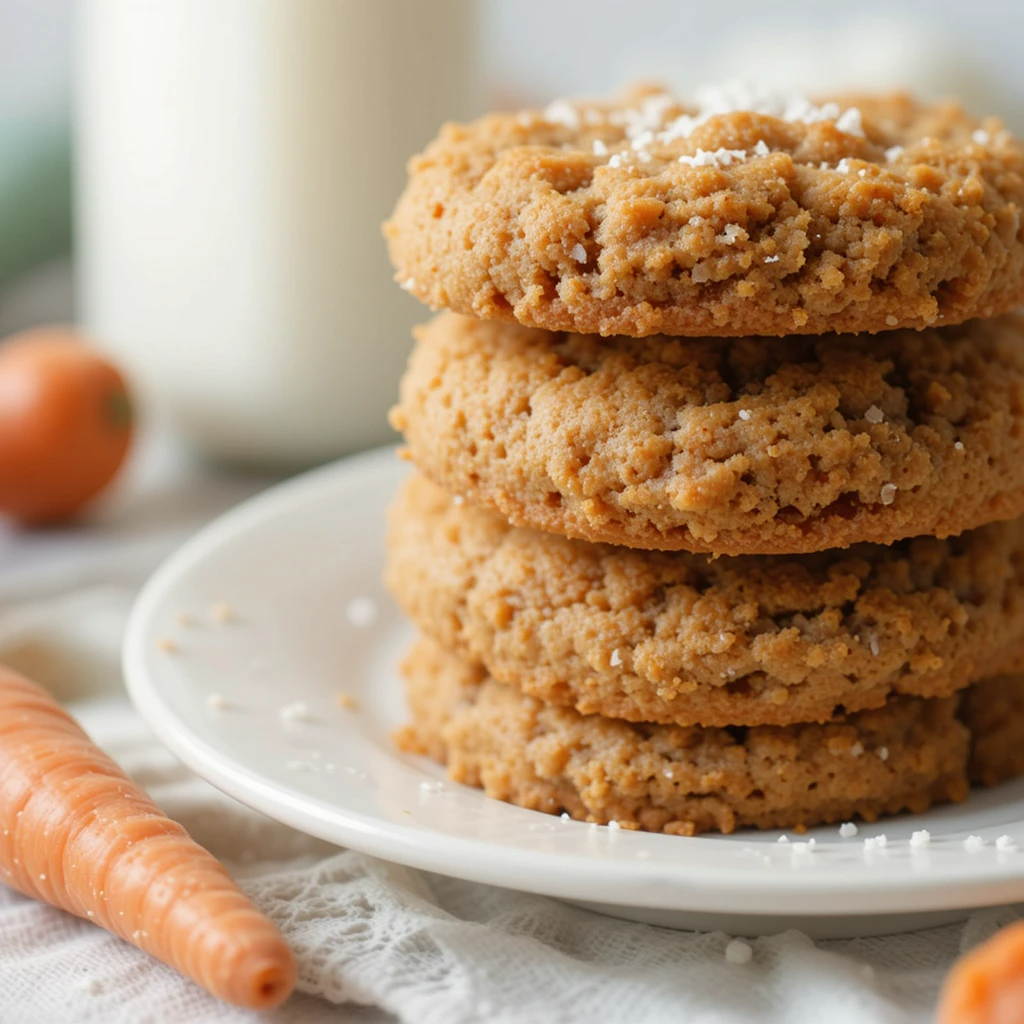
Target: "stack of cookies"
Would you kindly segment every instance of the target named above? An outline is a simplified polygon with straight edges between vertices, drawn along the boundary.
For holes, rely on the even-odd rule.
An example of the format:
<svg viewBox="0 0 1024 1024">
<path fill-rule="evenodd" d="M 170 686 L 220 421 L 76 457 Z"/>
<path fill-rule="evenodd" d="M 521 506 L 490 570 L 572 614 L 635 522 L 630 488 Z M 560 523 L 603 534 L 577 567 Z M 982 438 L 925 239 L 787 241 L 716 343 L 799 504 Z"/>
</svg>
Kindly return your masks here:
<svg viewBox="0 0 1024 1024">
<path fill-rule="evenodd" d="M 815 103 L 736 90 L 705 93 L 690 107 L 659 91 L 638 90 L 616 102 L 557 102 L 544 111 L 494 115 L 469 125 L 450 125 L 410 166 L 409 184 L 385 230 L 401 285 L 442 312 L 419 331 L 393 418 L 417 467 L 391 512 L 387 583 L 423 635 L 404 663 L 413 722 L 398 737 L 403 747 L 445 761 L 452 777 L 506 801 L 593 822 L 682 834 L 747 826 L 794 828 L 924 808 L 1024 770 L 1024 650 L 1024 406 L 1024 321 L 1011 311 L 1024 301 L 1024 149 L 995 120 L 975 121 L 954 105 L 922 106 L 901 95 Z"/>
</svg>

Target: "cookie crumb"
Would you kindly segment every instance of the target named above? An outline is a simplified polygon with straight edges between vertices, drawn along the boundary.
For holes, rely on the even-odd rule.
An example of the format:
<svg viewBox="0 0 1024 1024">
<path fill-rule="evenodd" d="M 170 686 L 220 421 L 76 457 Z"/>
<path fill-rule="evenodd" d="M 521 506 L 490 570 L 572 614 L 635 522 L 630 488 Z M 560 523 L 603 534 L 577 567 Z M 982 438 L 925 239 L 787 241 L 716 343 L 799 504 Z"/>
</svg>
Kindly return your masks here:
<svg viewBox="0 0 1024 1024">
<path fill-rule="evenodd" d="M 884 418 L 884 414 L 880 408 L 875 405 L 871 405 L 865 412 L 864 417 L 870 424 L 879 424 L 883 422 Z"/>
<path fill-rule="evenodd" d="M 859 831 L 858 826 L 852 822 L 844 822 L 839 828 L 839 835 L 843 838 L 851 838 L 856 836 Z"/>
<path fill-rule="evenodd" d="M 930 844 L 931 838 L 930 832 L 926 830 L 917 830 L 912 833 L 909 842 L 911 848 L 919 849 L 926 847 Z"/>
<path fill-rule="evenodd" d="M 219 712 L 228 708 L 229 703 L 225 697 L 218 692 L 214 692 L 207 695 L 205 702 L 207 709 L 212 712 Z"/>
<path fill-rule="evenodd" d="M 339 708 L 346 710 L 357 710 L 359 705 L 356 697 L 348 692 L 341 691 L 336 694 L 336 702 Z"/>
<path fill-rule="evenodd" d="M 304 721 L 308 720 L 310 716 L 307 704 L 300 701 L 296 701 L 283 706 L 279 709 L 278 716 L 281 721 L 286 723 Z"/>
<path fill-rule="evenodd" d="M 378 613 L 377 605 L 373 600 L 367 597 L 357 597 L 350 600 L 346 607 L 346 615 L 350 624 L 359 628 L 366 628 L 373 625 L 376 621 Z"/>
<path fill-rule="evenodd" d="M 170 654 L 178 653 L 179 647 L 177 643 L 172 639 L 168 637 L 162 637 L 156 640 L 156 646 L 157 650 L 163 653 Z"/>
<path fill-rule="evenodd" d="M 986 845 L 982 837 L 975 835 L 969 835 L 963 842 L 963 846 L 966 852 L 973 853 L 980 852 Z"/>
<path fill-rule="evenodd" d="M 732 964 L 743 965 L 750 963 L 753 957 L 753 948 L 747 943 L 738 939 L 733 939 L 725 946 L 724 955 L 727 962 Z"/>
<path fill-rule="evenodd" d="M 195 619 L 187 610 L 181 610 L 176 613 L 175 619 L 178 625 L 182 627 L 187 628 L 195 624 Z"/>
<path fill-rule="evenodd" d="M 209 610 L 209 616 L 214 623 L 223 624 L 227 624 L 234 621 L 236 617 L 234 609 L 224 600 L 218 600 L 212 604 Z"/>
</svg>

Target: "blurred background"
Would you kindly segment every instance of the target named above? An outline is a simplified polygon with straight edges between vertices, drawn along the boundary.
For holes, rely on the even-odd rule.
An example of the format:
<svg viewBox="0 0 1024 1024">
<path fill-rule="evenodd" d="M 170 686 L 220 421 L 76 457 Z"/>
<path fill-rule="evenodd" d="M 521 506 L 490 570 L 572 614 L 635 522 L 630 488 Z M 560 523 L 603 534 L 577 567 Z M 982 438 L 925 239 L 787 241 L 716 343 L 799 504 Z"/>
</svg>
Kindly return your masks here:
<svg viewBox="0 0 1024 1024">
<path fill-rule="evenodd" d="M 1001 114 L 1015 131 L 1024 131 L 1024 63 L 1019 58 L 1024 6 L 1015 0 L 860 1 L 855 10 L 816 3 L 735 1 L 728 6 L 662 0 L 121 0 L 0 0 L 0 335 L 44 321 L 78 321 L 123 365 L 142 397 L 142 408 L 202 455 L 228 464 L 290 470 L 389 440 L 384 418 L 409 346 L 408 328 L 425 313 L 393 284 L 378 227 L 402 187 L 405 158 L 433 136 L 440 119 L 469 117 L 490 107 L 545 103 L 556 95 L 605 92 L 634 77 L 661 79 L 684 92 L 703 82 L 736 79 L 817 90 L 905 86 L 927 96 L 957 95 L 978 112 Z"/>
</svg>

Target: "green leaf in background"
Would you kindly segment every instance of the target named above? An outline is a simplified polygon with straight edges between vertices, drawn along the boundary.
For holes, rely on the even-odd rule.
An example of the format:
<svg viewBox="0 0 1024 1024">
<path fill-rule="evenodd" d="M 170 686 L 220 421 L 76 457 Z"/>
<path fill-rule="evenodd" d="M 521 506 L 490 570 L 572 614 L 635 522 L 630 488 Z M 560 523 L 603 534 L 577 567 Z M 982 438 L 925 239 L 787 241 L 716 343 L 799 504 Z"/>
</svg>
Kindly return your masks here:
<svg viewBox="0 0 1024 1024">
<path fill-rule="evenodd" d="M 19 275 L 55 257 L 71 251 L 71 152 L 69 127 L 65 124 L 16 121 L 0 123 L 0 287 Z"/>
</svg>

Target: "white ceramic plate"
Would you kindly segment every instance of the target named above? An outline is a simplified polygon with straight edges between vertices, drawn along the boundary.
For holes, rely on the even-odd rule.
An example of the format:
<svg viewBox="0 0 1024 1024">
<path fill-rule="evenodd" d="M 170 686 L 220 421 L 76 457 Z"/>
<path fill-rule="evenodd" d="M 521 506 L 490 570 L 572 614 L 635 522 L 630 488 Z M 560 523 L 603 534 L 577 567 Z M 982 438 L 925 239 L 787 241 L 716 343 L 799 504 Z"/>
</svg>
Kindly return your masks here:
<svg viewBox="0 0 1024 1024">
<path fill-rule="evenodd" d="M 380 585 L 385 508 L 405 471 L 390 448 L 336 464 L 271 490 L 215 521 L 170 558 L 142 590 L 126 636 L 125 669 L 132 701 L 160 739 L 190 767 L 236 799 L 309 834 L 401 863 L 471 880 L 560 897 L 622 916 L 680 927 L 719 927 L 735 933 L 758 934 L 796 925 L 816 935 L 873 934 L 954 919 L 971 907 L 1024 900 L 1024 852 L 995 848 L 995 840 L 1006 833 L 1024 851 L 1024 781 L 976 793 L 965 804 L 863 826 L 855 838 L 841 838 L 835 826 L 818 829 L 785 845 L 775 832 L 689 838 L 609 830 L 508 806 L 446 780 L 438 766 L 396 752 L 388 737 L 405 713 L 396 663 L 412 632 Z M 229 624 L 214 621 L 209 609 L 223 600 L 236 616 Z M 915 829 L 927 829 L 933 838 L 927 848 L 912 848 L 908 840 Z M 291 720 L 281 710 L 302 703 L 309 715 Z M 339 707 L 339 692 L 356 698 L 358 711 Z M 886 846 L 869 850 L 863 840 L 884 834 Z M 972 834 L 986 841 L 974 852 L 963 843 Z"/>
</svg>

